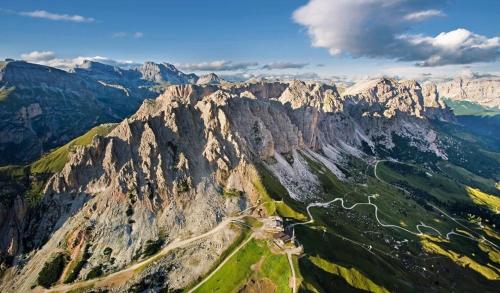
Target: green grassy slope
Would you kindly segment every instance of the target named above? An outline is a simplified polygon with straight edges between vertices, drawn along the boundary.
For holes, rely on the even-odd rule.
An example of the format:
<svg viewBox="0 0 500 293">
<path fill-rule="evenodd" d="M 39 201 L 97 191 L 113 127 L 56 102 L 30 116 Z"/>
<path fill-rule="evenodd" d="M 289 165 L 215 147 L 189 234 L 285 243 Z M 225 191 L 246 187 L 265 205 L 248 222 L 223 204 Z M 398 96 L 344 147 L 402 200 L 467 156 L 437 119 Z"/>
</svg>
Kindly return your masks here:
<svg viewBox="0 0 500 293">
<path fill-rule="evenodd" d="M 97 135 L 104 136 L 108 134 L 115 128 L 117 124 L 103 124 L 93 128 L 83 135 L 77 138 L 47 154 L 40 159 L 34 162 L 31 166 L 31 172 L 35 174 L 40 173 L 53 173 L 61 171 L 68 159 L 68 155 L 74 147 L 79 146 L 83 146 L 87 145 L 91 143 L 93 138 Z"/>
<path fill-rule="evenodd" d="M 318 197 L 324 201 L 339 197 L 343 198 L 345 206 L 349 207 L 356 203 L 368 203 L 368 196 L 378 194 L 370 201 L 378 206 L 378 217 L 381 222 L 405 228 L 414 234 L 394 228 L 382 227 L 376 220 L 374 206 L 360 205 L 347 211 L 337 202 L 328 207 L 311 208 L 315 220 L 313 224 L 295 227 L 296 236 L 304 248 L 305 256 L 299 259 L 299 273 L 303 278 L 302 291 L 330 292 L 334 291 L 351 292 L 376 284 L 379 291 L 385 289 L 398 292 L 413 292 L 432 288 L 438 292 L 453 287 L 460 291 L 477 290 L 491 290 L 495 287 L 493 270 L 495 255 L 491 247 L 487 249 L 481 248 L 476 241 L 451 235 L 451 240 L 438 244 L 441 249 L 432 250 L 418 235 L 416 226 L 424 223 L 438 230 L 444 238 L 449 231 L 467 231 L 478 226 L 468 220 L 467 213 L 471 213 L 477 222 L 478 217 L 488 222 L 484 231 L 476 231 L 492 241 L 499 242 L 491 236 L 498 232 L 490 224 L 496 219 L 473 200 L 465 187 L 471 186 L 500 194 L 495 185 L 497 180 L 479 175 L 484 167 L 469 166 L 469 170 L 438 158 L 426 164 L 402 164 L 386 162 L 379 164 L 378 175 L 388 182 L 409 189 L 410 195 L 374 177 L 373 167 L 361 164 L 349 164 L 349 174 L 358 174 L 348 181 L 340 181 L 319 162 L 306 158 L 309 168 L 318 178 L 324 190 Z M 484 157 L 481 162 L 488 161 L 488 170 L 496 170 L 495 152 L 485 151 L 474 155 Z M 461 219 L 461 226 L 428 204 L 434 205 Z M 303 212 L 306 204 L 289 199 L 288 204 Z M 415 156 L 425 158 L 425 154 L 414 153 L 417 149 L 409 149 L 406 153 L 408 157 Z M 426 234 L 438 236 L 438 232 L 428 228 L 420 227 Z M 325 261 L 328 265 L 326 269 L 318 265 Z M 462 275 L 460 279 L 454 278 L 457 274 Z M 365 178 L 361 175 L 368 169 Z M 470 268 L 467 263 L 471 264 L 475 269 Z"/>
<path fill-rule="evenodd" d="M 0 167 L 0 186 L 4 189 L 0 193 L 0 201 L 12 201 L 15 195 L 22 194 L 27 200 L 32 207 L 37 204 L 41 198 L 46 183 L 52 174 L 61 171 L 65 164 L 68 160 L 68 156 L 72 149 L 77 146 L 84 146 L 90 144 L 95 135 L 107 135 L 118 124 L 103 124 L 92 129 L 83 135 L 73 140 L 67 144 L 56 149 L 48 153 L 41 158 L 30 165 L 22 166 L 17 166 L 13 165 Z"/>
<path fill-rule="evenodd" d="M 291 274 L 288 262 L 286 256 L 273 254 L 269 249 L 267 243 L 259 240 L 250 240 L 243 248 L 230 258 L 228 262 L 199 288 L 194 292 L 238 292 L 245 284 L 251 280 L 255 281 L 265 279 L 269 281 L 277 290 L 274 292 L 292 292 L 288 285 L 288 281 Z"/>
</svg>

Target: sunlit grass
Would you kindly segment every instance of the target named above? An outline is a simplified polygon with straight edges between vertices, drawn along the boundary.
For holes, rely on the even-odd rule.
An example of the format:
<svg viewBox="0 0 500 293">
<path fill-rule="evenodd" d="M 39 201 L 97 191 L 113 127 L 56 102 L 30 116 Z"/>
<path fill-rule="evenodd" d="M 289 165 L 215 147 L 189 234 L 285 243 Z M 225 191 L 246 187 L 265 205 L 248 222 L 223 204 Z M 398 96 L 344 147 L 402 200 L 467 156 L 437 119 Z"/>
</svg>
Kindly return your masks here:
<svg viewBox="0 0 500 293">
<path fill-rule="evenodd" d="M 74 147 L 78 146 L 82 146 L 89 145 L 94 137 L 98 135 L 104 136 L 108 134 L 115 128 L 117 124 L 104 124 L 93 128 L 83 135 L 71 141 L 64 146 L 60 147 L 44 156 L 40 159 L 35 162 L 31 165 L 31 172 L 36 174 L 37 173 L 55 173 L 61 171 L 68 160 L 68 156 Z"/>
<path fill-rule="evenodd" d="M 489 209 L 495 213 L 499 213 L 500 211 L 500 200 L 497 196 L 491 195 L 481 191 L 480 189 L 474 188 L 467 186 L 466 189 L 469 196 L 473 201 L 474 203 L 488 207 Z"/>
<path fill-rule="evenodd" d="M 429 253 L 431 253 L 445 256 L 457 264 L 465 268 L 469 268 L 477 272 L 487 279 L 492 280 L 500 280 L 500 275 L 494 270 L 484 265 L 477 263 L 476 261 L 465 255 L 461 255 L 454 251 L 445 249 L 438 244 L 439 242 L 443 242 L 444 240 L 435 237 L 425 236 L 421 238 L 421 242 L 423 250 Z"/>
<path fill-rule="evenodd" d="M 349 268 L 330 262 L 319 257 L 315 257 L 311 256 L 309 258 L 312 263 L 318 267 L 329 273 L 336 275 L 343 278 L 348 284 L 355 288 L 365 290 L 371 292 L 390 292 L 383 287 L 378 285 L 358 270 L 355 268 Z"/>
</svg>

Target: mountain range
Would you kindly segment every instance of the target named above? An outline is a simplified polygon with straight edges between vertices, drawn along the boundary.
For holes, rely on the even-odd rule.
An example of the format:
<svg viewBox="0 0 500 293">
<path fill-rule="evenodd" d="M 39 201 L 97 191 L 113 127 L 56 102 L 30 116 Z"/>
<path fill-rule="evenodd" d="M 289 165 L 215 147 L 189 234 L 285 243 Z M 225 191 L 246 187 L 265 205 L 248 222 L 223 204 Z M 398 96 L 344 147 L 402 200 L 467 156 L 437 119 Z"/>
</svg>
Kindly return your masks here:
<svg viewBox="0 0 500 293">
<path fill-rule="evenodd" d="M 499 188 L 500 176 L 500 148 L 490 133 L 470 130 L 440 96 L 455 99 L 454 91 L 470 91 L 467 97 L 476 96 L 478 86 L 456 89 L 453 83 L 446 85 L 382 78 L 356 84 L 340 92 L 335 85 L 304 81 L 227 83 L 214 74 L 201 77 L 180 72 L 172 65 L 147 62 L 137 69 L 123 69 L 88 61 L 68 72 L 18 61 L 5 61 L 0 68 L 0 117 L 2 165 L 17 164 L 0 168 L 0 291 L 5 292 L 52 291 L 110 292 L 297 292 L 370 291 L 374 292 L 467 291 L 495 292 L 500 278 Z"/>
<path fill-rule="evenodd" d="M 22 61 L 7 60 L 0 63 L 0 102 L 2 106 L 0 110 L 0 151 L 4 154 L 0 159 L 0 164 L 13 164 L 29 162 L 51 149 L 67 142 L 73 138 L 84 133 L 92 127 L 102 123 L 119 121 L 135 112 L 144 99 L 156 97 L 167 84 L 195 84 L 199 81 L 214 84 L 220 83 L 220 79 L 215 74 L 200 78 L 193 74 L 184 74 L 170 64 L 157 64 L 149 61 L 137 69 L 124 69 L 92 61 L 87 61 L 72 68 L 69 72 L 41 65 L 33 64 Z"/>
</svg>

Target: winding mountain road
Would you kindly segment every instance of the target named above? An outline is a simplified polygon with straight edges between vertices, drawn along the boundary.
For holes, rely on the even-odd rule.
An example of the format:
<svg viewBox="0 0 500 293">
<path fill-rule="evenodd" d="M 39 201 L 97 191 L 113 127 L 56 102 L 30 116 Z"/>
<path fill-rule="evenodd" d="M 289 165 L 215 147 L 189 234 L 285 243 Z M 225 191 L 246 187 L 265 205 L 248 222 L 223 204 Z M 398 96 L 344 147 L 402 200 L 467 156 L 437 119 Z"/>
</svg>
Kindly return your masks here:
<svg viewBox="0 0 500 293">
<path fill-rule="evenodd" d="M 311 213 L 310 209 L 314 207 L 323 207 L 325 208 L 338 201 L 343 209 L 351 210 L 358 206 L 367 205 L 374 207 L 376 221 L 383 227 L 397 229 L 418 236 L 427 235 L 420 228 L 425 228 L 435 232 L 440 236 L 444 235 L 436 228 L 421 222 L 415 226 L 418 232 L 412 231 L 401 226 L 392 224 L 383 223 L 379 218 L 378 210 L 379 211 L 378 206 L 371 201 L 374 198 L 378 197 L 378 194 L 374 194 L 367 196 L 368 202 L 362 202 L 356 203 L 351 206 L 346 206 L 343 197 L 338 197 L 326 202 L 314 202 L 309 204 L 306 208 L 307 213 L 309 217 L 309 221 L 291 224 L 289 227 L 293 228 L 295 226 L 302 225 L 306 225 L 314 223 L 314 218 Z M 453 230 L 445 234 L 445 238 L 449 241 L 451 235 L 459 236 L 480 242 L 485 241 L 497 247 L 495 244 L 483 237 L 472 237 L 458 233 Z M 378 164 L 385 161 L 390 161 L 388 160 L 377 160 L 374 165 L 374 176 L 383 183 L 389 185 L 402 191 L 406 194 L 410 194 L 408 191 L 401 187 L 391 184 L 380 178 L 377 172 Z M 428 204 L 437 210 L 465 229 L 470 230 L 465 226 L 460 223 L 443 211 L 430 203 Z M 348 194 L 347 192 L 344 196 Z"/>
<path fill-rule="evenodd" d="M 438 211 L 445 216 L 464 229 L 472 234 L 474 234 L 477 236 L 470 237 L 470 236 L 455 232 L 456 231 L 451 231 L 445 234 L 445 238 L 450 241 L 450 236 L 453 235 L 460 237 L 466 238 L 474 241 L 481 242 L 486 242 L 498 249 L 499 247 L 494 243 L 487 239 L 482 235 L 472 230 L 458 221 L 447 213 L 433 204 L 428 202 L 425 202 L 434 209 Z M 406 164 L 401 162 L 393 160 L 377 160 L 374 166 L 374 174 L 377 179 L 383 183 L 391 186 L 400 190 L 406 194 L 410 194 L 410 192 L 403 188 L 392 184 L 384 180 L 378 176 L 377 169 L 379 163 L 388 161 L 395 162 L 401 164 Z M 441 232 L 433 227 L 421 223 L 419 226 L 425 227 L 433 230 L 437 232 L 441 236 L 443 236 Z"/>
</svg>

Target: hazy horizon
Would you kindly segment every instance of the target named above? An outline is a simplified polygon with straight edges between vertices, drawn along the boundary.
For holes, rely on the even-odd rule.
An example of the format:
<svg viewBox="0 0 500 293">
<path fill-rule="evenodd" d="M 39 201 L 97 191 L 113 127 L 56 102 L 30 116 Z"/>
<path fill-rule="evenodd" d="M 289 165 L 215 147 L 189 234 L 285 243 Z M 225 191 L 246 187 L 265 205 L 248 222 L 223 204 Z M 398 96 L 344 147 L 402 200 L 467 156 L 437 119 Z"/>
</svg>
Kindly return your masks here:
<svg viewBox="0 0 500 293">
<path fill-rule="evenodd" d="M 318 0 L 304 1 L 253 1 L 249 3 L 220 1 L 143 1 L 139 4 L 110 1 L 61 2 L 47 1 L 3 1 L 0 10 L 3 41 L 0 45 L 0 57 L 22 59 L 31 62 L 60 67 L 80 62 L 85 59 L 94 60 L 118 66 L 149 61 L 173 63 L 183 71 L 200 74 L 211 72 L 228 77 L 278 76 L 285 75 L 301 77 L 334 78 L 354 80 L 384 75 L 420 79 L 454 77 L 458 75 L 498 74 L 500 70 L 498 59 L 500 46 L 498 26 L 492 26 L 500 6 L 499 1 L 387 1 L 345 0 L 337 1 Z"/>
</svg>

